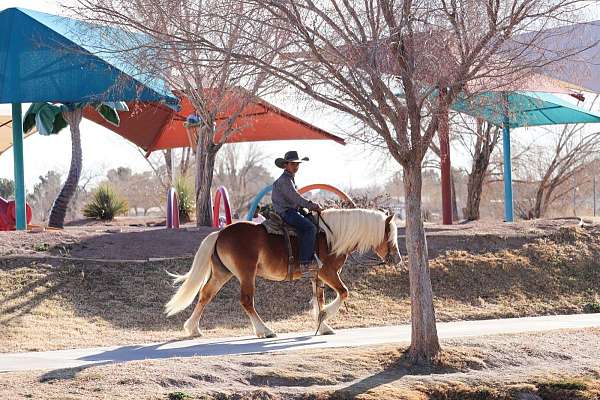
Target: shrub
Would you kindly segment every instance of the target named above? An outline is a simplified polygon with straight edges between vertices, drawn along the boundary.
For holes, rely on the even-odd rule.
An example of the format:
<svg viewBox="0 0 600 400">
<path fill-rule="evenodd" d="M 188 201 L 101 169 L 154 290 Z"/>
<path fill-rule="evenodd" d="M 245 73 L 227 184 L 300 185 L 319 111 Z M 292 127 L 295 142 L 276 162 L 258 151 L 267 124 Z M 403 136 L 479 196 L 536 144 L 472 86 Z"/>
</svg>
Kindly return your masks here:
<svg viewBox="0 0 600 400">
<path fill-rule="evenodd" d="M 182 177 L 177 177 L 175 184 L 175 189 L 178 197 L 179 205 L 179 218 L 181 223 L 189 222 L 195 208 L 194 191 L 192 186 L 189 181 Z"/>
<path fill-rule="evenodd" d="M 108 221 L 113 220 L 116 215 L 125 214 L 128 210 L 128 206 L 126 201 L 121 199 L 111 187 L 107 185 L 102 185 L 93 193 L 91 201 L 84 207 L 83 213 L 86 217 Z"/>
</svg>

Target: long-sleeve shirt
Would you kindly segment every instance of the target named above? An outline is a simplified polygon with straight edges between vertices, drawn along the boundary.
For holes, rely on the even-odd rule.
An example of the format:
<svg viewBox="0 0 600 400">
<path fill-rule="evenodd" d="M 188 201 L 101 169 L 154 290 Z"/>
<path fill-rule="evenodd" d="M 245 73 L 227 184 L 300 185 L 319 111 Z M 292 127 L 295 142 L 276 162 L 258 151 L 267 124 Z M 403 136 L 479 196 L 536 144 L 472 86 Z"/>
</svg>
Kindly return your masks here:
<svg viewBox="0 0 600 400">
<path fill-rule="evenodd" d="M 275 212 L 282 216 L 287 209 L 297 209 L 301 207 L 310 208 L 316 204 L 306 199 L 298 192 L 293 175 L 287 171 L 284 171 L 282 175 L 274 182 L 271 196 Z"/>
</svg>

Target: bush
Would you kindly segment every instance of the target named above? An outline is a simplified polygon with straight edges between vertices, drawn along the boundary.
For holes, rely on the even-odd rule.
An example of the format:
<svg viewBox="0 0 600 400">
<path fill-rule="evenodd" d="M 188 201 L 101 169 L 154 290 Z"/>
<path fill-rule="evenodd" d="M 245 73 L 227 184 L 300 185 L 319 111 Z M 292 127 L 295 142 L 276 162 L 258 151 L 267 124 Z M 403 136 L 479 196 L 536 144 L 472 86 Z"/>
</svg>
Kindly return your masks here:
<svg viewBox="0 0 600 400">
<path fill-rule="evenodd" d="M 83 213 L 86 217 L 109 221 L 113 220 L 116 215 L 125 214 L 128 210 L 127 202 L 121 199 L 111 187 L 107 185 L 102 185 L 93 193 L 91 201 L 84 207 Z"/>
<path fill-rule="evenodd" d="M 175 189 L 178 197 L 179 205 L 179 218 L 181 223 L 185 223 L 191 221 L 191 216 L 193 213 L 195 208 L 194 193 L 193 186 L 185 178 L 177 177 L 175 184 Z"/>
</svg>

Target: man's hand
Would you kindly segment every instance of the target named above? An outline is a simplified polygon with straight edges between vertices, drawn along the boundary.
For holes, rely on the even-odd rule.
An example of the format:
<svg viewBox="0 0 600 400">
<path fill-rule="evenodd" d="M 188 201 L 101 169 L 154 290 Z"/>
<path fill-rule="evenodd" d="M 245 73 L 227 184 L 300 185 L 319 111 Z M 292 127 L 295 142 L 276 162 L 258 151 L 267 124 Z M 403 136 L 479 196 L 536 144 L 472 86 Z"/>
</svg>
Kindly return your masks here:
<svg viewBox="0 0 600 400">
<path fill-rule="evenodd" d="M 319 213 L 325 210 L 318 204 L 316 203 L 309 209 L 312 211 L 319 212 Z"/>
</svg>

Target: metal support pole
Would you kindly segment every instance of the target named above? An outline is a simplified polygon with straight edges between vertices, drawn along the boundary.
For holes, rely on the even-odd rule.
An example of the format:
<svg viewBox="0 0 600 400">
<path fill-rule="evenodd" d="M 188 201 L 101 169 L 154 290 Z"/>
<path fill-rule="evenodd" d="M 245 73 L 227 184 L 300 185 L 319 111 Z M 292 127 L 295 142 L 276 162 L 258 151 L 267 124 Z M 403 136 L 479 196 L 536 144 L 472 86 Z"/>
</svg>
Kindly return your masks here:
<svg viewBox="0 0 600 400">
<path fill-rule="evenodd" d="M 577 188 L 576 183 L 576 177 L 577 176 L 573 175 L 573 212 L 573 216 L 576 216 L 576 192 Z"/>
<path fill-rule="evenodd" d="M 508 115 L 505 114 L 503 124 L 503 147 L 504 169 L 503 168 L 504 176 L 504 196 L 505 222 L 513 222 L 513 204 L 512 181 L 511 160 L 510 137 L 510 128 L 509 123 L 510 123 Z"/>
<path fill-rule="evenodd" d="M 16 225 L 16 230 L 26 230 L 27 226 L 26 219 L 25 194 L 24 175 L 23 141 L 22 108 L 20 103 L 12 103 L 12 116 L 13 144 L 14 166 L 15 192 L 15 203 Z"/>
<path fill-rule="evenodd" d="M 595 218 L 596 214 L 596 179 L 594 174 L 593 179 L 593 215 Z"/>
<path fill-rule="evenodd" d="M 442 205 L 443 225 L 452 225 L 452 206 L 451 169 L 450 157 L 449 134 L 449 120 L 448 109 L 446 108 L 441 110 L 439 118 L 438 132 L 440 143 L 440 159 L 442 195 Z M 444 96 L 446 92 L 445 88 L 440 89 L 440 96 Z"/>
</svg>

